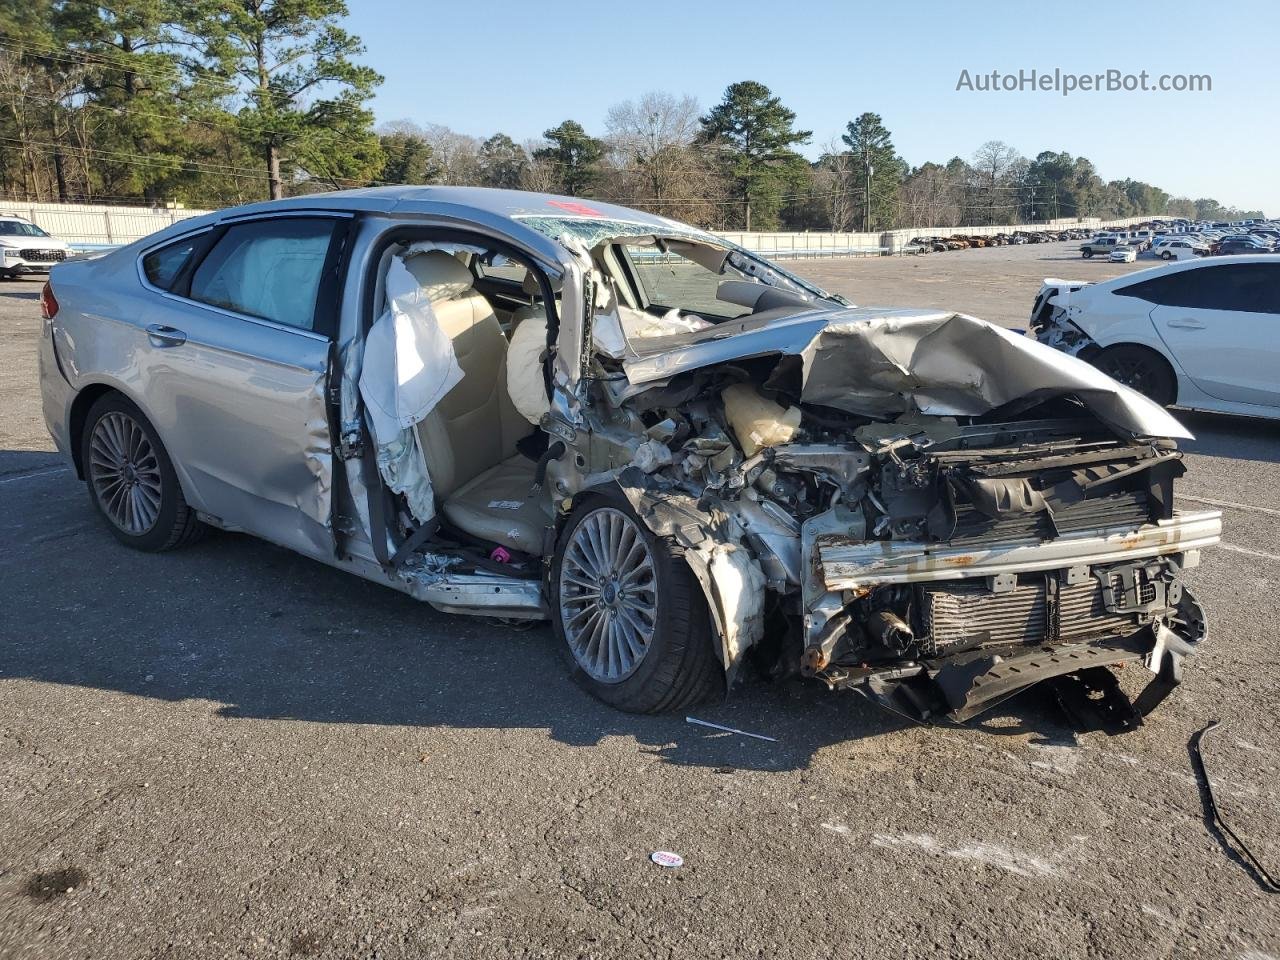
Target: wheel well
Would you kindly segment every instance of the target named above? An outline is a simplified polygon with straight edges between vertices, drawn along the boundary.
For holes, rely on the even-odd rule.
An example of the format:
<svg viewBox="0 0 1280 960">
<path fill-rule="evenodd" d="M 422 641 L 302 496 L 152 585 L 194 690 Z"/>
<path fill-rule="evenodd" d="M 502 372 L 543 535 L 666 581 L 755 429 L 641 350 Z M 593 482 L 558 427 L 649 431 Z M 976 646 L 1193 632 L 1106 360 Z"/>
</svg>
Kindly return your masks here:
<svg viewBox="0 0 1280 960">
<path fill-rule="evenodd" d="M 1128 342 L 1107 345 L 1096 353 L 1089 362 L 1096 364 L 1108 353 L 1120 348 L 1130 349 L 1140 351 L 1155 358 L 1158 363 L 1167 373 L 1173 386 L 1174 396 L 1172 402 L 1176 403 L 1179 384 L 1179 378 L 1178 373 L 1167 357 L 1159 351 L 1144 344 Z"/>
<path fill-rule="evenodd" d="M 72 404 L 69 420 L 69 441 L 73 462 L 78 479 L 85 479 L 81 454 L 82 446 L 82 437 L 88 412 L 96 401 L 107 394 L 121 392 L 105 384 L 93 384 L 86 387 L 78 393 Z"/>
</svg>

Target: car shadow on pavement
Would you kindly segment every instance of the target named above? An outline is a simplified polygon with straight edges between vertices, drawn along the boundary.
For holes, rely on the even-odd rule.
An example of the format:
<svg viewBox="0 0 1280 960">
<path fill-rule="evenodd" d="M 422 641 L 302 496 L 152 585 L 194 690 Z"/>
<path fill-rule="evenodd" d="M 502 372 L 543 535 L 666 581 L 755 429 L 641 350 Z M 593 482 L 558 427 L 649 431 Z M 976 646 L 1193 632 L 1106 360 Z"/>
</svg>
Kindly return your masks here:
<svg viewBox="0 0 1280 960">
<path fill-rule="evenodd" d="M 23 300 L 38 300 L 45 280 L 44 276 L 33 282 L 18 280 L 0 280 L 0 299 Z"/>
<path fill-rule="evenodd" d="M 464 729 L 545 729 L 554 740 L 579 748 L 629 736 L 640 750 L 675 765 L 778 771 L 804 768 L 823 747 L 903 730 L 913 724 L 850 693 L 831 693 L 816 682 L 769 683 L 750 675 L 727 699 L 687 710 L 696 718 L 773 738 L 772 742 L 690 724 L 685 715 L 637 716 L 617 712 L 574 685 L 545 624 L 509 623 L 440 613 L 404 595 L 246 536 L 217 533 L 184 550 L 163 554 L 139 554 L 118 544 L 106 531 L 70 470 L 51 469 L 52 455 L 0 452 L 0 477 L 20 478 L 0 489 L 10 507 L 0 518 L 0 637 L 0 683 L 17 679 L 86 687 L 172 702 L 205 702 L 221 718 Z M 1060 727 L 1033 704 L 1025 710 L 1013 703 L 1018 722 L 1056 738 Z"/>
<path fill-rule="evenodd" d="M 1195 439 L 1179 444 L 1185 451 L 1195 454 L 1272 463 L 1280 463 L 1280 421 L 1191 411 L 1174 408 L 1172 412 L 1194 435 Z"/>
</svg>

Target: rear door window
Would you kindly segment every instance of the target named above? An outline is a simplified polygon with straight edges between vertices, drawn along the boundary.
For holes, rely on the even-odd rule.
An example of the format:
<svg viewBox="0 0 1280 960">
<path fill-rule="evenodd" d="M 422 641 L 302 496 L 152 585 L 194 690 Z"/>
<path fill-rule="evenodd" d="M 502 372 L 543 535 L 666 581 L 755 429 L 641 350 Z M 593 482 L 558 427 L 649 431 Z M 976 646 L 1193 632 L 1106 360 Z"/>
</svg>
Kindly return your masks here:
<svg viewBox="0 0 1280 960">
<path fill-rule="evenodd" d="M 230 226 L 193 272 L 189 294 L 191 299 L 242 314 L 306 330 L 316 330 L 317 306 L 324 280 L 334 278 L 330 254 L 338 221 L 317 217 L 248 221 Z"/>
</svg>

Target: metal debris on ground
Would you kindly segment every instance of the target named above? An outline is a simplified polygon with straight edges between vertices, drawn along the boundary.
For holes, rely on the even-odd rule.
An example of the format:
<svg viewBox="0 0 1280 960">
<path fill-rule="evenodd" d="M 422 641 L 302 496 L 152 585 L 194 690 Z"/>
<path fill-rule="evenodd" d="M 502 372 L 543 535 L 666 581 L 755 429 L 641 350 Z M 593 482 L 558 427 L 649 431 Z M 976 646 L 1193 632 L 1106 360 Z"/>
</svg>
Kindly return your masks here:
<svg viewBox="0 0 1280 960">
<path fill-rule="evenodd" d="M 778 742 L 775 738 L 735 728 L 714 723 L 687 716 L 685 722 L 729 733 L 774 743 Z"/>
</svg>

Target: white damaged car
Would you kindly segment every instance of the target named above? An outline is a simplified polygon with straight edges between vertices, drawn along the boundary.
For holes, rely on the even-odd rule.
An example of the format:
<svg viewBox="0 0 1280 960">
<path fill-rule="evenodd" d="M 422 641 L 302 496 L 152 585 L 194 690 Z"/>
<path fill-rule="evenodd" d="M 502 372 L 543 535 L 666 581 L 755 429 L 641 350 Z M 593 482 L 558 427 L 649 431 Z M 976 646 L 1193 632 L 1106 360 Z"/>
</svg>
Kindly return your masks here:
<svg viewBox="0 0 1280 960">
<path fill-rule="evenodd" d="M 182 223 L 101 258 L 56 266 L 42 298 L 41 383 L 48 429 L 86 483 L 90 502 L 122 543 L 159 551 L 190 543 L 206 526 L 245 531 L 456 613 L 549 620 L 574 677 L 596 696 L 626 711 L 661 712 L 725 693 L 749 660 L 774 676 L 801 674 L 917 717 L 967 718 L 1042 680 L 1076 703 L 1103 701 L 1132 723 L 1171 690 L 1206 631 L 1202 610 L 1178 576 L 1220 537 L 1218 512 L 1182 509 L 1175 496 L 1185 429 L 1161 407 L 1083 362 L 975 318 L 944 312 L 855 307 L 716 235 L 643 212 L 563 197 L 466 188 L 396 187 L 306 196 L 223 211 Z M 1154 675 L 1139 703 L 1128 705 L 1107 667 L 1141 661 Z"/>
<path fill-rule="evenodd" d="M 1046 279 L 1032 307 L 1031 334 L 1043 344 L 1088 361 L 1162 405 L 1257 417 L 1280 418 L 1280 258 L 1265 254 L 1178 262 L 1100 282 Z"/>
</svg>

